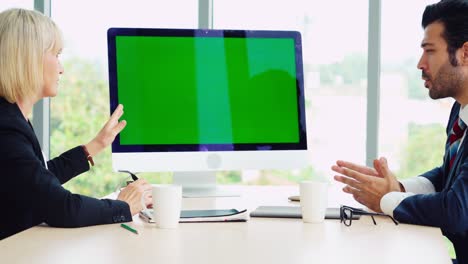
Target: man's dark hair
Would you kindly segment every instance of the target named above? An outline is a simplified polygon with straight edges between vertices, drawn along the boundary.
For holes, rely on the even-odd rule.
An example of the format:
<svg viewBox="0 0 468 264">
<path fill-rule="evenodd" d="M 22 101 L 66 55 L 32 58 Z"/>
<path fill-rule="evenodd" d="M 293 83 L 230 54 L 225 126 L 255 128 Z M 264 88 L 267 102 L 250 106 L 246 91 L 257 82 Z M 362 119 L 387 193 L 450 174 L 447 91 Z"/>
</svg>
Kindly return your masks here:
<svg viewBox="0 0 468 264">
<path fill-rule="evenodd" d="M 458 65 L 455 54 L 456 50 L 460 48 L 464 43 L 468 41 L 468 0 L 442 0 L 441 2 L 426 6 L 422 19 L 422 27 L 425 28 L 430 24 L 437 22 L 441 22 L 444 26 L 444 31 L 442 35 L 443 39 L 447 42 L 448 46 L 447 50 L 449 54 L 449 61 L 454 66 Z"/>
</svg>

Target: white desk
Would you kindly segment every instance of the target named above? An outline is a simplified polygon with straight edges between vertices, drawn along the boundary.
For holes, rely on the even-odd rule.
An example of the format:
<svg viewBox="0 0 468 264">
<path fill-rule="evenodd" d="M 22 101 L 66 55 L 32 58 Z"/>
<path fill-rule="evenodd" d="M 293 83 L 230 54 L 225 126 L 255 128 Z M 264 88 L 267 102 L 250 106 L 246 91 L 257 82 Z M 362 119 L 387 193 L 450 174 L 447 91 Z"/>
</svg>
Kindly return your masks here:
<svg viewBox="0 0 468 264">
<path fill-rule="evenodd" d="M 142 221 L 136 216 L 131 224 L 138 229 L 140 234 L 136 235 L 122 228 L 118 224 L 72 229 L 52 228 L 44 226 L 35 227 L 0 241 L 0 263 L 156 263 L 160 264 L 173 263 L 305 263 L 393 263 L 451 263 L 441 231 L 437 228 L 401 224 L 396 226 L 388 218 L 376 217 L 377 225 L 373 224 L 370 217 L 363 216 L 361 220 L 353 221 L 352 227 L 346 227 L 337 220 L 328 220 L 320 224 L 305 224 L 299 219 L 284 219 L 252 218 L 246 223 L 181 223 L 177 229 L 159 229 Z M 298 192 L 297 186 L 289 187 L 242 187 L 243 198 L 193 199 L 185 199 L 182 209 L 232 208 L 242 203 L 252 210 L 259 205 L 299 205 L 287 201 L 287 197 Z M 351 205 L 356 205 L 349 198 L 332 189 L 330 193 L 329 205 L 336 206 L 340 203 Z"/>
</svg>

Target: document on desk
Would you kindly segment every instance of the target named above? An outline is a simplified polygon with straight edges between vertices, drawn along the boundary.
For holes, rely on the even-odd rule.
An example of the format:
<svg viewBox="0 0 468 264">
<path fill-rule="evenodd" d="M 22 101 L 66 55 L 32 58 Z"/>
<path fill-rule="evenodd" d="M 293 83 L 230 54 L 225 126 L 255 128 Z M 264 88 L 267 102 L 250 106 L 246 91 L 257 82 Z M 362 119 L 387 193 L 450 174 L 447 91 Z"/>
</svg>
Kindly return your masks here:
<svg viewBox="0 0 468 264">
<path fill-rule="evenodd" d="M 217 209 L 215 210 L 182 210 L 180 219 L 179 223 L 207 222 L 244 222 L 249 219 L 249 215 L 246 209 L 242 210 L 232 209 Z M 153 213 L 153 209 L 148 209 L 140 212 L 139 216 L 145 221 L 151 223 L 155 223 L 152 217 Z"/>
</svg>

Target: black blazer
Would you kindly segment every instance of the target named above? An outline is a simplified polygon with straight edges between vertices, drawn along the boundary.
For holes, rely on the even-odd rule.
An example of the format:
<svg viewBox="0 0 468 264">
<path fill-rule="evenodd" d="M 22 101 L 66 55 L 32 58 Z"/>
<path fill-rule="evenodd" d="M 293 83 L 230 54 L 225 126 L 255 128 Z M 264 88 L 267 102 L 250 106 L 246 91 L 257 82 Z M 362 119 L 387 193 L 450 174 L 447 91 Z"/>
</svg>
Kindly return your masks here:
<svg viewBox="0 0 468 264">
<path fill-rule="evenodd" d="M 429 194 L 423 194 L 411 196 L 403 200 L 395 209 L 393 213 L 395 218 L 401 222 L 440 227 L 444 235 L 453 242 L 459 264 L 468 264 L 468 133 L 461 144 L 451 170 L 449 170 L 449 163 L 447 150 L 449 146 L 447 138 L 445 155 L 442 165 L 421 175 L 431 181 L 435 188 L 436 192 Z M 447 136 L 458 116 L 460 108 L 460 104 L 454 102 L 446 130 Z"/>
<path fill-rule="evenodd" d="M 62 184 L 83 172 L 90 169 L 84 151 L 81 147 L 75 147 L 47 163 L 48 170 L 45 165 L 39 143 L 30 124 L 23 116 L 17 104 L 12 104 L 0 96 L 0 208 L 2 213 L 0 219 L 0 239 L 4 238 L 44 222 L 51 226 L 60 227 L 77 227 L 133 221 L 128 204 L 122 201 L 105 199 L 101 200 L 72 193 L 62 187 Z"/>
</svg>

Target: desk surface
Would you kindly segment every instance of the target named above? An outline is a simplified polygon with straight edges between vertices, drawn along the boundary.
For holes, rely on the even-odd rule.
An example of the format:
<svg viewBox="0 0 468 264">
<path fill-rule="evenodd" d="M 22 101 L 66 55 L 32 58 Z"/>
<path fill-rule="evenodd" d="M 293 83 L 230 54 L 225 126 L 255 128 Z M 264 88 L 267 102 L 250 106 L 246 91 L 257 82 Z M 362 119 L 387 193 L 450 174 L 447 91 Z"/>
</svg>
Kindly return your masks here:
<svg viewBox="0 0 468 264">
<path fill-rule="evenodd" d="M 298 219 L 251 218 L 247 223 L 183 223 L 176 229 L 158 229 L 152 224 L 144 223 L 137 215 L 130 225 L 138 229 L 140 234 L 136 235 L 122 228 L 117 224 L 70 229 L 39 226 L 30 229 L 0 241 L 0 255 L 3 263 L 143 263 L 203 263 L 345 263 L 451 263 L 443 236 L 438 228 L 401 224 L 396 226 L 386 217 L 376 217 L 376 227 L 369 217 L 364 216 L 349 227 L 344 226 L 339 220 L 327 220 L 319 224 L 307 224 Z M 234 208 L 244 207 L 252 210 L 261 205 L 288 205 L 299 206 L 299 203 L 287 202 L 287 197 L 298 193 L 298 186 L 283 187 L 249 187 L 238 189 L 242 194 L 242 198 L 198 198 L 184 199 L 182 209 Z M 332 186 L 329 195 L 329 206 L 337 206 L 341 204 L 356 205 L 347 197 Z"/>
</svg>

